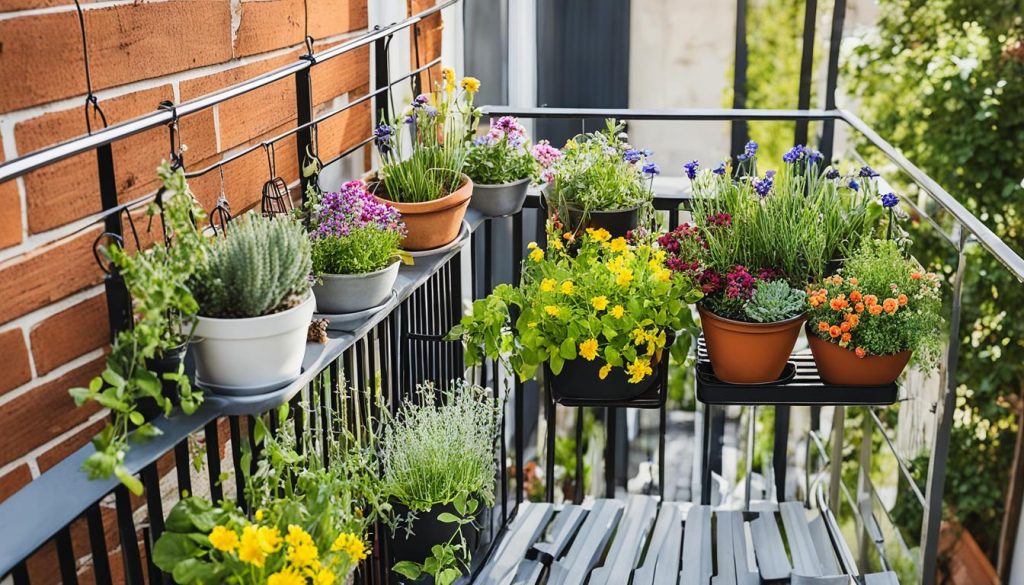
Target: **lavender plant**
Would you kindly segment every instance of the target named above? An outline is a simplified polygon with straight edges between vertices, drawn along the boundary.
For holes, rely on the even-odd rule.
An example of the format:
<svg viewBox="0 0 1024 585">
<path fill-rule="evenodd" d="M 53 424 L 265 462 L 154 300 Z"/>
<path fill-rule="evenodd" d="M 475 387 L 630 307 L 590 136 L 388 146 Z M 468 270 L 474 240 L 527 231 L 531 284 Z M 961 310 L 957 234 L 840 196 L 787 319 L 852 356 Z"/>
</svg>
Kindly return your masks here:
<svg viewBox="0 0 1024 585">
<path fill-rule="evenodd" d="M 510 183 L 537 176 L 537 166 L 531 153 L 525 129 L 515 117 L 503 116 L 496 121 L 492 119 L 488 133 L 476 138 L 469 149 L 466 161 L 465 172 L 475 183 L 487 185 L 497 185 Z"/>
<path fill-rule="evenodd" d="M 311 207 L 310 222 L 312 245 L 312 268 L 314 275 L 331 274 L 361 274 L 380 270 L 400 258 L 399 245 L 406 232 L 399 212 L 392 206 L 380 202 L 370 195 L 361 181 L 351 181 L 344 184 L 340 191 L 327 193 Z"/>
</svg>

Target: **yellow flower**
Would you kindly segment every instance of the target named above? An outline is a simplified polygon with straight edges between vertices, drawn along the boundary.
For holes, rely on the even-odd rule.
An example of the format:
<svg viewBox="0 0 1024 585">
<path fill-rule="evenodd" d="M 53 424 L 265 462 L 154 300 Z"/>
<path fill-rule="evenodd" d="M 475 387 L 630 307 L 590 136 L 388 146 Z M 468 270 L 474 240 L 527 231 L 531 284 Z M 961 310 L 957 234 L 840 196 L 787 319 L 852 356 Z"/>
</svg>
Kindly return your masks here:
<svg viewBox="0 0 1024 585">
<path fill-rule="evenodd" d="M 266 554 L 260 545 L 257 526 L 253 525 L 248 525 L 243 528 L 238 551 L 238 557 L 241 561 L 249 563 L 261 568 L 263 567 L 266 556 Z"/>
<path fill-rule="evenodd" d="M 606 296 L 603 295 L 595 297 L 591 298 L 591 303 L 594 308 L 599 311 L 604 310 L 607 306 L 609 302 Z"/>
<path fill-rule="evenodd" d="M 531 328 L 536 328 L 537 324 L 536 320 L 528 323 L 528 327 Z"/>
<path fill-rule="evenodd" d="M 560 285 L 560 290 L 563 294 L 570 295 L 574 292 L 574 285 L 571 280 L 567 280 Z"/>
<path fill-rule="evenodd" d="M 557 317 L 559 314 L 559 307 L 552 305 L 548 305 L 543 308 L 547 314 L 553 317 Z"/>
<path fill-rule="evenodd" d="M 556 239 L 549 242 L 550 247 L 560 251 L 564 249 L 564 247 L 563 243 L 559 240 Z"/>
<path fill-rule="evenodd" d="M 264 517 L 264 510 L 260 509 L 256 511 L 255 516 L 256 521 L 262 521 Z"/>
<path fill-rule="evenodd" d="M 480 80 L 474 77 L 467 76 L 462 79 L 460 84 L 462 88 L 470 94 L 474 94 L 478 92 L 480 87 Z"/>
<path fill-rule="evenodd" d="M 666 251 L 660 249 L 655 251 L 654 255 L 654 259 L 658 262 L 664 262 L 667 255 Z"/>
<path fill-rule="evenodd" d="M 238 546 L 238 536 L 234 531 L 218 524 L 213 529 L 208 537 L 212 546 L 220 551 L 231 552 Z"/>
<path fill-rule="evenodd" d="M 258 539 L 260 547 L 267 553 L 273 553 L 278 551 L 281 547 L 282 539 L 279 530 L 275 527 L 270 527 L 262 526 L 258 528 Z"/>
<path fill-rule="evenodd" d="M 541 283 L 540 289 L 544 292 L 553 292 L 555 289 L 556 280 L 549 278 L 544 278 Z"/>
<path fill-rule="evenodd" d="M 652 369 L 649 362 L 641 358 L 638 358 L 626 368 L 628 374 L 632 377 L 628 380 L 632 383 L 637 383 L 643 380 L 648 375 L 652 374 Z"/>
<path fill-rule="evenodd" d="M 305 585 L 306 581 L 305 577 L 293 568 L 287 567 L 280 571 L 271 575 L 267 579 L 267 585 Z"/>
<path fill-rule="evenodd" d="M 450 83 L 454 83 L 455 77 L 455 70 L 450 67 L 442 67 L 442 78 L 445 82 Z"/>
<path fill-rule="evenodd" d="M 585 359 L 592 362 L 597 356 L 598 344 L 597 339 L 592 338 L 580 343 L 579 348 L 580 355 Z"/>
<path fill-rule="evenodd" d="M 286 555 L 287 560 L 297 567 L 304 567 L 312 565 L 319 560 L 319 553 L 317 547 L 311 543 L 304 543 L 297 546 L 291 546 Z"/>
<path fill-rule="evenodd" d="M 610 372 L 612 367 L 611 364 L 606 363 L 599 371 L 599 379 L 603 380 L 607 377 Z"/>
<path fill-rule="evenodd" d="M 628 247 L 626 240 L 622 237 L 617 237 L 610 241 L 610 247 L 613 252 L 621 252 L 625 251 Z"/>
<path fill-rule="evenodd" d="M 598 242 L 603 242 L 608 240 L 611 238 L 611 234 L 604 228 L 587 228 L 587 232 L 591 237 L 594 240 Z"/>
<path fill-rule="evenodd" d="M 658 271 L 661 267 L 661 263 L 657 259 L 652 257 L 652 258 L 648 260 L 648 265 L 652 271 Z"/>
<path fill-rule="evenodd" d="M 335 575 L 329 568 L 323 568 L 313 576 L 312 574 L 314 585 L 333 585 L 336 579 Z"/>
<path fill-rule="evenodd" d="M 288 526 L 288 533 L 284 541 L 291 546 L 295 547 L 306 544 L 313 544 L 313 539 L 304 529 L 299 526 L 293 524 Z"/>
<path fill-rule="evenodd" d="M 544 259 L 544 252 L 541 248 L 537 248 L 532 251 L 529 255 L 530 260 L 535 262 L 539 262 Z"/>
<path fill-rule="evenodd" d="M 331 549 L 334 552 L 345 552 L 349 557 L 352 562 L 359 562 L 367 557 L 365 545 L 359 537 L 351 533 L 341 533 L 333 543 Z"/>
<path fill-rule="evenodd" d="M 615 319 L 621 318 L 624 314 L 624 308 L 620 305 L 616 305 L 611 309 L 610 313 Z"/>
<path fill-rule="evenodd" d="M 633 279 L 633 272 L 629 269 L 623 269 L 619 271 L 616 277 L 616 283 L 621 286 L 628 287 Z"/>
<path fill-rule="evenodd" d="M 528 249 L 531 250 L 538 248 L 538 244 L 534 241 L 531 241 L 527 246 Z"/>
<path fill-rule="evenodd" d="M 671 271 L 665 268 L 658 268 L 655 272 L 655 276 L 657 280 L 664 282 L 670 281 L 671 277 Z"/>
<path fill-rule="evenodd" d="M 647 332 L 643 329 L 638 327 L 632 331 L 632 335 L 634 340 L 634 345 L 639 345 L 644 343 L 647 339 Z"/>
</svg>

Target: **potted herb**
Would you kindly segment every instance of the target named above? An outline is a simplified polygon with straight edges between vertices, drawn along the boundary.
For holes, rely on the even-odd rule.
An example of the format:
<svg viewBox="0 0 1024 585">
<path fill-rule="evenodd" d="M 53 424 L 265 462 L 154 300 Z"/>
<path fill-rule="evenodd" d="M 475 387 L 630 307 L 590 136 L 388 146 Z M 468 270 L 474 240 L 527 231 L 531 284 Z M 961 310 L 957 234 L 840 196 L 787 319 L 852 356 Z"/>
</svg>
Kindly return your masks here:
<svg viewBox="0 0 1024 585">
<path fill-rule="evenodd" d="M 546 183 L 545 192 L 549 207 L 571 230 L 580 231 L 585 227 L 604 228 L 614 236 L 623 236 L 643 223 L 647 224 L 652 212 L 653 192 L 651 188 L 652 178 L 660 172 L 656 164 L 649 161 L 650 151 L 637 149 L 628 143 L 622 125 L 608 119 L 605 131 L 582 134 L 568 141 L 557 158 L 543 174 Z"/>
<path fill-rule="evenodd" d="M 199 304 L 192 347 L 196 360 L 196 380 L 222 393 L 245 395 L 264 392 L 288 383 L 300 374 L 305 347 L 307 329 L 316 304 L 310 290 L 309 276 L 311 271 L 310 243 L 301 222 L 284 216 L 272 219 L 251 213 L 231 223 L 224 237 L 212 242 L 208 258 L 189 284 Z"/>
<path fill-rule="evenodd" d="M 892 383 L 901 373 L 913 355 L 918 363 L 927 368 L 935 366 L 940 351 L 941 303 L 939 277 L 933 273 L 925 272 L 917 261 L 905 256 L 895 241 L 873 240 L 865 242 L 846 262 L 841 272 L 821 280 L 808 288 L 808 340 L 822 379 L 830 384 L 853 385 L 882 385 Z"/>
<path fill-rule="evenodd" d="M 832 169 L 820 169 L 821 153 L 798 145 L 785 154 L 782 170 L 757 174 L 757 143 L 750 142 L 740 157 L 736 174 L 724 163 L 711 170 L 700 170 L 696 160 L 683 166 L 693 185 L 693 225 L 679 227 L 664 244 L 671 254 L 668 267 L 687 273 L 700 282 L 705 297 L 698 308 L 712 366 L 718 379 L 731 383 L 754 384 L 771 382 L 780 378 L 804 320 L 801 297 L 807 283 L 822 276 L 831 262 L 839 262 L 864 238 L 868 200 L 854 182 L 842 178 Z"/>
<path fill-rule="evenodd" d="M 312 207 L 310 218 L 312 267 L 317 283 L 313 286 L 318 312 L 332 314 L 359 312 L 382 304 L 389 298 L 398 274 L 400 259 L 399 244 L 405 234 L 405 227 L 398 212 L 393 206 L 380 202 L 368 193 L 362 181 L 351 181 L 344 184 L 339 192 L 326 193 Z"/>
<path fill-rule="evenodd" d="M 437 248 L 452 242 L 458 235 L 473 191 L 473 183 L 463 172 L 468 149 L 466 145 L 481 114 L 473 108 L 473 96 L 479 89 L 479 81 L 470 77 L 463 78 L 457 89 L 453 69 L 445 68 L 440 86 L 432 93 L 417 96 L 401 117 L 390 124 L 382 123 L 374 130 L 375 140 L 382 164 L 369 190 L 377 197 L 394 205 L 402 215 L 409 232 L 402 243 L 403 249 L 416 251 Z M 411 144 L 410 152 L 405 152 L 407 144 Z"/>
<path fill-rule="evenodd" d="M 438 390 L 429 384 L 419 387 L 414 399 L 403 404 L 394 418 L 386 422 L 381 442 L 382 490 L 392 500 L 399 527 L 389 535 L 389 549 L 395 562 L 394 571 L 414 581 L 429 576 L 439 585 L 448 585 L 468 569 L 471 553 L 477 544 L 479 529 L 474 521 L 484 506 L 493 506 L 496 466 L 493 447 L 497 436 L 498 405 L 487 389 L 459 381 L 446 390 Z"/>
<path fill-rule="evenodd" d="M 196 300 L 186 284 L 207 253 L 207 241 L 196 227 L 206 216 L 189 189 L 182 169 L 172 169 L 166 162 L 157 171 L 164 185 L 160 197 L 146 210 L 149 217 L 161 216 L 166 242 L 132 254 L 117 245 L 104 248 L 103 253 L 120 272 L 132 301 L 133 326 L 115 336 L 103 373 L 90 381 L 88 388 L 74 388 L 69 391 L 78 406 L 86 402 L 95 402 L 110 410 L 110 423 L 92 440 L 96 450 L 82 465 L 91 479 L 105 478 L 115 475 L 135 493 L 142 493 L 142 484 L 122 466 L 130 438 L 144 441 L 160 433 L 149 421 L 161 414 L 170 414 L 173 406 L 179 405 L 184 413 L 192 414 L 202 401 L 202 394 L 193 390 L 183 366 L 184 348 L 191 334 L 190 321 L 198 309 Z"/>
<path fill-rule="evenodd" d="M 484 356 L 505 361 L 524 380 L 533 376 L 540 365 L 545 365 L 551 377 L 552 391 L 563 397 L 624 400 L 641 394 L 655 383 L 674 333 L 693 326 L 689 304 L 701 299 L 700 289 L 691 277 L 665 268 L 666 252 L 646 242 L 614 237 L 605 228 L 588 228 L 578 239 L 570 232 L 551 231 L 546 251 L 532 242 L 519 286 L 499 285 L 489 297 L 475 301 L 471 312 L 449 334 L 449 338 L 462 338 L 466 343 L 466 365 L 480 364 Z M 577 249 L 570 255 L 564 242 L 569 242 Z"/>
<path fill-rule="evenodd" d="M 474 183 L 474 192 L 469 206 L 478 210 L 485 215 L 497 217 L 518 213 L 522 209 L 531 179 L 535 174 L 536 165 L 531 152 L 525 129 L 515 117 L 505 116 L 491 122 L 487 134 L 477 137 L 470 146 L 466 161 L 465 172 Z"/>
</svg>

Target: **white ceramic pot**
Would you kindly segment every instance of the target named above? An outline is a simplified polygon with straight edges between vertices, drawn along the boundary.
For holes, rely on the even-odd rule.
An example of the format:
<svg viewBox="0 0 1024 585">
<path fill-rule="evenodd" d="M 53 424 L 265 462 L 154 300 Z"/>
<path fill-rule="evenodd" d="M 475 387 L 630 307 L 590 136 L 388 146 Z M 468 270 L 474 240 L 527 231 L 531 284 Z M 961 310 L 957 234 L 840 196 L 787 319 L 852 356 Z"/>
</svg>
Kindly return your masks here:
<svg viewBox="0 0 1024 585">
<path fill-rule="evenodd" d="M 314 285 L 313 291 L 316 298 L 317 312 L 323 314 L 340 314 L 360 312 L 382 304 L 390 297 L 399 272 L 400 262 L 396 261 L 384 268 L 373 272 L 358 274 L 322 274 L 322 283 Z"/>
<path fill-rule="evenodd" d="M 240 319 L 226 319 L 198 317 L 191 346 L 195 356 L 197 381 L 219 393 L 235 395 L 247 395 L 263 393 L 287 384 L 300 375 L 305 352 L 307 332 L 315 307 L 315 300 L 312 293 L 301 304 L 285 311 L 260 317 Z"/>
</svg>

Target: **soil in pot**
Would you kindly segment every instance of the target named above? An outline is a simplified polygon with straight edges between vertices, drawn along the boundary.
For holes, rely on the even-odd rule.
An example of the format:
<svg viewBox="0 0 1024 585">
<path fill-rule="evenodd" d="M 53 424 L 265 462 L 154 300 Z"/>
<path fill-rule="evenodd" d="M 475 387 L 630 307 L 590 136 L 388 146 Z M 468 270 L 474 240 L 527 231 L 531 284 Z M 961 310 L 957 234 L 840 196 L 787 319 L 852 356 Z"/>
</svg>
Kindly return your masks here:
<svg viewBox="0 0 1024 585">
<path fill-rule="evenodd" d="M 458 514 L 453 504 L 437 505 L 427 512 L 415 511 L 416 517 L 410 525 L 413 534 L 408 534 L 404 523 L 392 534 L 387 529 L 385 532 L 392 565 L 401 561 L 409 561 L 420 563 L 432 555 L 431 548 L 435 545 L 444 543 L 451 539 L 458 528 L 457 524 L 441 522 L 438 518 L 442 513 Z M 470 552 L 475 551 L 479 542 L 479 529 L 474 523 L 462 526 L 462 533 L 466 540 Z M 401 518 L 409 516 L 409 508 L 397 502 L 392 502 L 396 515 Z"/>
<path fill-rule="evenodd" d="M 522 210 L 526 197 L 530 181 L 528 177 L 518 181 L 497 185 L 491 185 L 475 183 L 472 197 L 470 201 L 470 207 L 488 216 L 497 217 L 512 215 Z"/>
<path fill-rule="evenodd" d="M 187 345 L 183 344 L 176 347 L 168 349 L 161 354 L 145 361 L 146 368 L 157 376 L 161 382 L 163 396 L 171 401 L 173 406 L 177 407 L 180 403 L 177 383 L 163 378 L 164 373 L 177 373 L 184 359 Z M 142 414 L 146 421 L 150 421 L 162 414 L 162 410 L 154 399 L 148 398 L 141 398 L 137 404 L 137 410 Z"/>
<path fill-rule="evenodd" d="M 820 338 L 812 332 L 808 330 L 807 337 L 821 380 L 829 384 L 840 385 L 883 386 L 893 383 L 905 369 L 912 355 L 910 350 L 891 355 L 871 355 L 860 358 L 856 356 L 855 352 Z"/>
<path fill-rule="evenodd" d="M 396 261 L 388 266 L 372 272 L 361 274 L 324 274 L 321 278 L 322 282 L 313 286 L 313 291 L 316 298 L 317 312 L 324 314 L 338 314 L 355 313 L 378 306 L 385 302 L 391 294 L 398 275 L 400 262 Z"/>
<path fill-rule="evenodd" d="M 461 229 L 466 210 L 470 203 L 474 187 L 473 183 L 466 175 L 462 175 L 463 181 L 460 187 L 448 195 L 432 201 L 417 203 L 406 203 L 390 200 L 382 182 L 369 183 L 368 190 L 379 200 L 393 206 L 400 212 L 407 229 L 407 235 L 400 244 L 403 249 L 411 251 L 429 250 L 443 246 L 455 240 Z"/>
<path fill-rule="evenodd" d="M 779 379 L 792 352 L 805 319 L 804 315 L 776 323 L 750 323 L 731 320 L 713 314 L 702 306 L 698 305 L 703 330 L 709 356 L 716 377 L 723 382 L 739 384 L 763 384 Z"/>
</svg>

